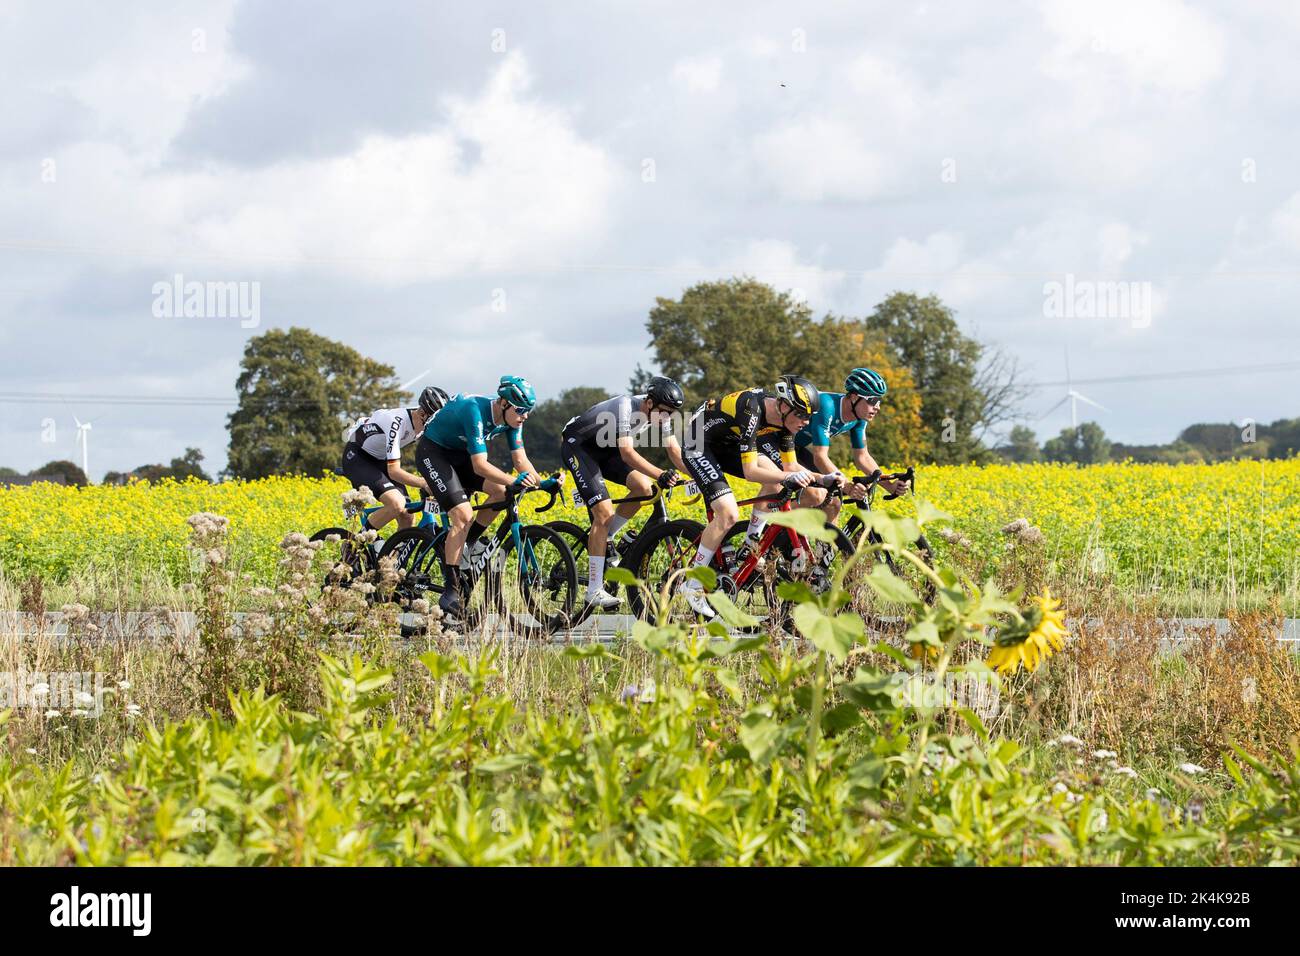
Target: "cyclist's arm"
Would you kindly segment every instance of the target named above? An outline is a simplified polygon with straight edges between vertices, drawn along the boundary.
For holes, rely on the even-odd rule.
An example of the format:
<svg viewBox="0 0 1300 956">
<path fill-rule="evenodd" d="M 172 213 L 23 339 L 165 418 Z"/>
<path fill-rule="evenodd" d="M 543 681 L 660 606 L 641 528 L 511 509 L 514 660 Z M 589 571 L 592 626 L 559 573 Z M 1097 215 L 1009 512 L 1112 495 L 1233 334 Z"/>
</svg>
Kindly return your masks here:
<svg viewBox="0 0 1300 956">
<path fill-rule="evenodd" d="M 386 469 L 389 478 L 399 485 L 418 488 L 427 493 L 431 492 L 428 485 L 421 477 L 410 473 L 401 467 L 401 459 L 388 459 Z"/>
<path fill-rule="evenodd" d="M 489 460 L 486 452 L 471 454 L 470 458 L 472 467 L 475 473 L 487 480 L 509 486 L 514 481 L 514 477 L 492 464 Z"/>
<path fill-rule="evenodd" d="M 529 474 L 532 480 L 525 483 L 530 486 L 536 484 L 542 480 L 542 476 L 530 461 L 524 448 L 521 446 L 511 451 L 511 459 L 516 472 L 520 475 Z M 509 479 L 512 483 L 514 478 Z"/>
<path fill-rule="evenodd" d="M 675 436 L 669 435 L 664 437 L 664 448 L 674 468 L 683 473 L 688 473 L 682 456 L 681 447 Z"/>
<path fill-rule="evenodd" d="M 834 464 L 829 455 L 829 445 L 814 445 L 805 446 L 810 450 L 813 459 L 814 469 L 818 474 L 835 474 L 839 470 Z"/>
<path fill-rule="evenodd" d="M 658 478 L 662 470 L 649 461 L 637 451 L 630 436 L 620 436 L 618 440 L 617 448 L 623 461 L 633 470 L 652 478 Z"/>
</svg>

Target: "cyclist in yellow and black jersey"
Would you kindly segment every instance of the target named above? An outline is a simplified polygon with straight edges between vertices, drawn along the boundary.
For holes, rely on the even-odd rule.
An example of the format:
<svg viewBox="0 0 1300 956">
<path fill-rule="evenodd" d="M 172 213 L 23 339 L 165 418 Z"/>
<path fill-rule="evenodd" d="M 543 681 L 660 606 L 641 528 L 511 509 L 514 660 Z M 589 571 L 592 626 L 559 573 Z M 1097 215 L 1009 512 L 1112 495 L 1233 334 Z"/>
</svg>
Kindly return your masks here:
<svg viewBox="0 0 1300 956">
<path fill-rule="evenodd" d="M 757 388 L 739 391 L 702 405 L 687 427 L 683 461 L 712 511 L 712 518 L 701 537 L 694 565 L 708 565 L 729 530 L 739 518 L 739 508 L 726 476 L 739 477 L 761 484 L 761 494 L 772 494 L 782 487 L 792 490 L 804 488 L 814 481 L 841 483 L 842 476 L 819 476 L 805 470 L 796 462 L 794 436 L 807 425 L 818 406 L 819 392 L 811 382 L 799 376 L 784 375 L 770 392 Z M 682 588 L 693 610 L 705 616 L 713 616 L 698 580 L 689 579 Z M 767 518 L 767 508 L 757 504 L 753 509 L 746 541 L 751 544 L 761 537 Z"/>
</svg>

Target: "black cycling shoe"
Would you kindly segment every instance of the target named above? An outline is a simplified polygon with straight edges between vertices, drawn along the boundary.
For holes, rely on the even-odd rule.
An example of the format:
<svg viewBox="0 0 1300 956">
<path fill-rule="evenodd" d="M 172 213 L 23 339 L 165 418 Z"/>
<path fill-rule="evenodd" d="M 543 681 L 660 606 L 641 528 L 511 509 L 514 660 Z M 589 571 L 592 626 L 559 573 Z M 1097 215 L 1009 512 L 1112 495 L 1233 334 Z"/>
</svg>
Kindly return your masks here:
<svg viewBox="0 0 1300 956">
<path fill-rule="evenodd" d="M 458 588 L 454 587 L 447 587 L 443 592 L 439 600 L 439 607 L 445 616 L 459 618 L 463 615 L 463 607 Z"/>
</svg>

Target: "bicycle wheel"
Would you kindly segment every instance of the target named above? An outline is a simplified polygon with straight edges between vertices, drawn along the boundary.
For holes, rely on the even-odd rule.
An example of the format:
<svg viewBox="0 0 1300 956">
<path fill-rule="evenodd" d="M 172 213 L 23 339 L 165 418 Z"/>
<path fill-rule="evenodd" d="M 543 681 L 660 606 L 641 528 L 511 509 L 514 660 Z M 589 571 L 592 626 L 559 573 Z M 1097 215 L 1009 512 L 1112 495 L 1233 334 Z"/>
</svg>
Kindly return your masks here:
<svg viewBox="0 0 1300 956">
<path fill-rule="evenodd" d="M 436 558 L 435 539 L 439 533 L 427 527 L 412 527 L 399 530 L 387 539 L 379 554 L 378 560 L 382 562 L 390 559 L 396 560 L 396 570 L 404 572 L 402 577 L 386 595 L 390 600 L 436 599 L 441 592 L 443 575 L 440 562 Z"/>
<path fill-rule="evenodd" d="M 835 539 L 831 542 L 805 542 L 797 554 L 788 534 L 781 533 L 776 537 L 755 574 L 740 587 L 734 599 L 740 609 L 760 619 L 762 626 L 770 630 L 787 631 L 791 629 L 793 605 L 779 595 L 779 585 L 785 582 L 797 582 L 805 584 L 813 594 L 820 595 L 829 589 L 839 564 L 853 553 L 853 546 L 842 530 L 828 523 L 827 527 L 835 530 Z M 738 522 L 729 532 L 722 549 L 729 556 L 739 551 L 747 529 L 747 522 Z"/>
<path fill-rule="evenodd" d="M 655 602 L 648 606 L 641 588 L 628 588 L 628 598 L 632 613 L 643 620 L 657 615 L 658 594 L 667 578 L 676 571 L 689 567 L 694 558 L 704 526 L 692 519 L 678 519 L 663 523 L 642 532 L 622 564 L 650 589 Z M 676 619 L 686 622 L 695 622 L 695 615 L 687 608 L 683 610 L 684 602 L 673 601 L 670 614 Z M 721 571 L 716 555 L 712 564 L 715 571 Z"/>
<path fill-rule="evenodd" d="M 358 538 L 354 532 L 342 527 L 332 527 L 319 530 L 308 539 L 312 542 L 323 542 L 312 559 L 311 578 L 320 582 L 322 589 L 329 587 L 349 587 L 355 580 L 363 580 L 377 568 L 374 552 Z"/>
<path fill-rule="evenodd" d="M 514 630 L 526 636 L 539 636 L 572 626 L 577 588 L 577 574 L 574 558 L 563 534 L 543 524 L 520 527 L 519 548 L 509 539 L 492 560 L 491 580 L 484 582 L 500 597 L 502 608 Z"/>
</svg>

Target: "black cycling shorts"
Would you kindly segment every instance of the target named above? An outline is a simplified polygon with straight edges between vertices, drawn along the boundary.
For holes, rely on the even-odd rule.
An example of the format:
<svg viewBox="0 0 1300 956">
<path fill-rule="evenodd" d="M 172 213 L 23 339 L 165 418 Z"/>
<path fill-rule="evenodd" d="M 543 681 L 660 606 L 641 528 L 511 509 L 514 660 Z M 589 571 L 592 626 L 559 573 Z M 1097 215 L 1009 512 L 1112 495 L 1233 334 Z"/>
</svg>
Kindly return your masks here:
<svg viewBox="0 0 1300 956">
<path fill-rule="evenodd" d="M 590 507 L 610 497 L 605 484 L 605 478 L 625 486 L 632 470 L 623 459 L 617 447 L 612 448 L 600 447 L 593 442 L 583 442 L 570 435 L 566 429 L 562 437 L 561 451 L 566 469 L 572 474 L 577 492 L 586 506 Z"/>
<path fill-rule="evenodd" d="M 745 478 L 740 459 L 739 447 L 730 445 L 713 445 L 705 442 L 701 450 L 683 452 L 684 463 L 703 496 L 706 504 L 711 504 L 720 497 L 733 492 L 724 475 Z M 758 436 L 757 451 L 767 457 L 779 468 L 784 468 L 776 435 L 770 436 Z"/>
<path fill-rule="evenodd" d="M 363 450 L 358 442 L 349 442 L 345 447 L 342 459 L 342 472 L 351 482 L 354 488 L 368 487 L 375 498 L 380 499 L 384 493 L 396 489 L 401 491 L 406 499 L 406 490 L 391 479 L 387 472 L 387 463 L 375 458 Z"/>
<path fill-rule="evenodd" d="M 471 493 L 483 491 L 484 479 L 474 471 L 469 453 L 464 450 L 450 449 L 421 436 L 417 444 L 416 455 L 417 467 L 437 500 L 440 509 L 445 512 L 468 501 Z"/>
</svg>

